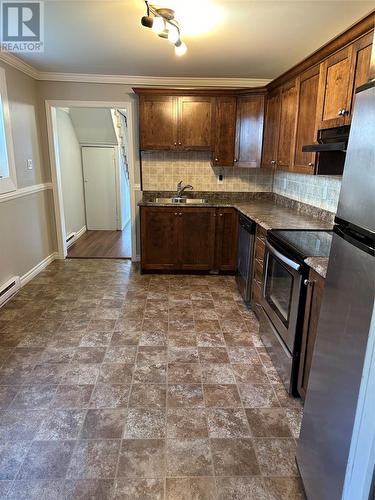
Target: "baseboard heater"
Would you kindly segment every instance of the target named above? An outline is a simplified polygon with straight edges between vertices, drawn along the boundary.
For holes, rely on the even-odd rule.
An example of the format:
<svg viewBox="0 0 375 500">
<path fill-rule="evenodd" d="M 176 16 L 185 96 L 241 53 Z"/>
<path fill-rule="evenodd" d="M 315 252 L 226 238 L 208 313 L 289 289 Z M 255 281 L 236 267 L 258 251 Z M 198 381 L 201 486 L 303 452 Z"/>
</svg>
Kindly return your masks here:
<svg viewBox="0 0 375 500">
<path fill-rule="evenodd" d="M 75 232 L 73 232 L 68 235 L 67 235 L 66 239 L 67 247 L 68 247 L 72 244 L 73 244 L 74 241 L 77 233 Z"/>
<path fill-rule="evenodd" d="M 13 295 L 19 291 L 21 287 L 21 283 L 20 278 L 19 276 L 15 276 L 3 284 L 0 288 L 0 307 L 4 305 Z"/>
</svg>

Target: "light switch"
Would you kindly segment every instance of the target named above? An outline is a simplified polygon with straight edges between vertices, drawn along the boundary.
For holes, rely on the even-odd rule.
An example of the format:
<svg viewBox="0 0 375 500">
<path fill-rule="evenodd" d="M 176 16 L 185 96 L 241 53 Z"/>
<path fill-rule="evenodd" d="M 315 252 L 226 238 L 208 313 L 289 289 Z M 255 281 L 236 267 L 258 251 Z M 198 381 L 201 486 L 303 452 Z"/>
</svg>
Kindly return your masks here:
<svg viewBox="0 0 375 500">
<path fill-rule="evenodd" d="M 28 170 L 32 170 L 33 168 L 33 161 L 32 159 L 28 159 L 27 162 L 27 168 Z"/>
</svg>

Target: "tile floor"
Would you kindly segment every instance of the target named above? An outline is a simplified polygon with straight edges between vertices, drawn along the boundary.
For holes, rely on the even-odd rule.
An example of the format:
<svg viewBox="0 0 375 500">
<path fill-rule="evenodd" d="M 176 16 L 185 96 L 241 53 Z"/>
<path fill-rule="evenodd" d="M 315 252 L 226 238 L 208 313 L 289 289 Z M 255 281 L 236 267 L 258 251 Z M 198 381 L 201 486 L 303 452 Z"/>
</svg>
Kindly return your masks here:
<svg viewBox="0 0 375 500">
<path fill-rule="evenodd" d="M 142 275 L 127 261 L 85 260 L 54 262 L 0 310 L 0 497 L 16 499 L 70 499 L 215 500 L 291 500 L 303 498 L 294 456 L 301 414 L 301 403 L 287 396 L 257 333 L 257 319 L 244 306 L 237 292 L 233 277 Z"/>
</svg>

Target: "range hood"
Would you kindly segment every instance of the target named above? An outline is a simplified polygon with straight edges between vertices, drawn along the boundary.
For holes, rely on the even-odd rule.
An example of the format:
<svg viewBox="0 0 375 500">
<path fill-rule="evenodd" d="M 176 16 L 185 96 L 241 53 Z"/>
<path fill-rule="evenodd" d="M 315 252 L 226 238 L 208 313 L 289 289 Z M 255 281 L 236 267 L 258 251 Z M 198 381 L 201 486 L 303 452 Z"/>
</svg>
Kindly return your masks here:
<svg viewBox="0 0 375 500">
<path fill-rule="evenodd" d="M 318 152 L 316 153 L 325 152 L 346 152 L 347 145 L 349 136 L 350 126 L 344 126 L 331 129 L 320 130 L 318 136 L 318 144 L 305 145 L 301 148 L 303 152 Z"/>
</svg>

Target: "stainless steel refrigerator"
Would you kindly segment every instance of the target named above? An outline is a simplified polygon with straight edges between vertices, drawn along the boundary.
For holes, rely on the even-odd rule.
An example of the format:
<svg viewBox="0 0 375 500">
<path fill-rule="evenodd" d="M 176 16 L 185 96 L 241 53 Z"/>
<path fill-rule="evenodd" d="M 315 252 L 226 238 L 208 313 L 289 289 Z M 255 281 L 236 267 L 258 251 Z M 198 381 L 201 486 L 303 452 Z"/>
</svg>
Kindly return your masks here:
<svg viewBox="0 0 375 500">
<path fill-rule="evenodd" d="M 375 82 L 370 82 L 357 90 L 337 214 L 316 341 L 305 404 L 301 431 L 297 451 L 297 461 L 308 500 L 340 500 L 342 496 L 357 407 L 362 375 L 374 305 L 375 253 Z"/>
</svg>

